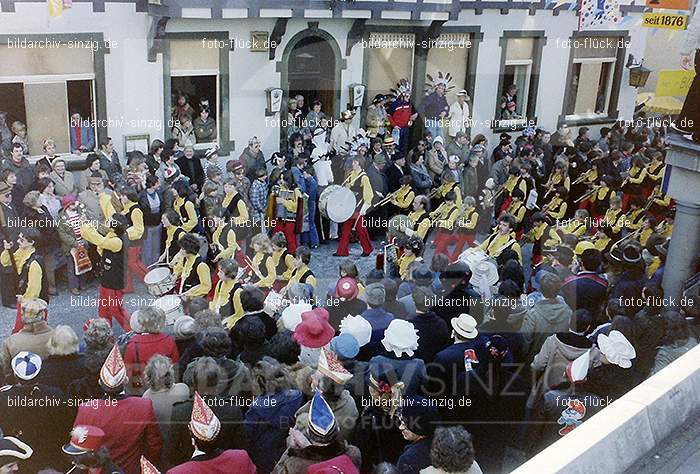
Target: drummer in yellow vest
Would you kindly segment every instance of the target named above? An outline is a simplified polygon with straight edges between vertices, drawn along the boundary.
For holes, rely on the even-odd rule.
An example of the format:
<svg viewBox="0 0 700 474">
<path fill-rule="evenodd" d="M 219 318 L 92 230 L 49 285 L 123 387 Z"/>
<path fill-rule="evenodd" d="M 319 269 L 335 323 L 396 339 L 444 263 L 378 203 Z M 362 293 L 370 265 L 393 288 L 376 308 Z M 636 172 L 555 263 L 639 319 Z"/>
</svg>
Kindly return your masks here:
<svg viewBox="0 0 700 474">
<path fill-rule="evenodd" d="M 472 247 L 474 244 L 476 229 L 478 223 L 479 215 L 475 207 L 476 203 L 475 199 L 471 196 L 466 196 L 464 202 L 463 211 L 456 221 L 456 244 L 452 254 L 451 260 L 456 261 L 465 246 Z"/>
<path fill-rule="evenodd" d="M 200 244 L 200 239 L 196 234 L 190 233 L 186 233 L 180 239 L 179 243 L 180 247 L 181 257 L 173 269 L 173 273 L 175 277 L 179 278 L 179 283 L 178 292 L 183 299 L 187 300 L 194 297 L 203 297 L 207 295 L 212 288 L 211 275 L 209 267 L 205 261 L 199 256 Z"/>
<path fill-rule="evenodd" d="M 309 285 L 315 289 L 317 284 L 317 281 L 313 273 L 308 266 L 311 259 L 311 250 L 305 246 L 301 246 L 296 249 L 294 263 L 294 270 L 291 275 L 286 287 L 287 289 L 291 284 L 298 283 L 303 283 Z M 281 292 L 284 293 L 285 289 Z"/>
<path fill-rule="evenodd" d="M 414 226 L 411 228 L 407 228 L 403 222 L 400 226 L 399 231 L 410 237 L 415 235 L 420 238 L 425 242 L 427 234 L 431 227 L 431 221 L 430 216 L 426 209 L 429 201 L 426 195 L 419 195 L 414 198 L 413 205 L 413 211 L 408 216 Z"/>
<path fill-rule="evenodd" d="M 424 248 L 424 245 L 422 240 L 416 236 L 409 238 L 404 250 L 403 254 L 399 257 L 398 262 L 399 275 L 402 281 L 409 281 L 413 265 L 418 259 L 422 260 L 422 256 Z"/>
<path fill-rule="evenodd" d="M 187 232 L 191 232 L 196 227 L 198 220 L 194 202 L 190 198 L 191 191 L 188 185 L 182 181 L 177 181 L 173 184 L 173 188 L 176 194 L 176 197 L 173 203 L 173 208 L 178 214 L 182 222 L 182 228 Z"/>
<path fill-rule="evenodd" d="M 287 240 L 283 232 L 277 232 L 271 236 L 272 252 L 272 260 L 275 267 L 276 279 L 273 285 L 273 290 L 278 291 L 286 285 L 295 269 L 295 257 L 287 249 Z"/>
<path fill-rule="evenodd" d="M 509 249 L 516 253 L 519 261 L 522 265 L 522 257 L 520 245 L 518 244 L 514 230 L 515 223 L 515 219 L 512 215 L 505 213 L 498 218 L 496 230 L 483 242 L 478 247 L 487 253 L 491 257 L 498 258 L 504 250 Z"/>
<path fill-rule="evenodd" d="M 401 185 L 397 191 L 395 196 L 391 203 L 398 208 L 399 212 L 403 213 L 412 205 L 415 198 L 415 194 L 411 187 L 412 178 L 409 174 L 405 176 L 401 177 L 399 181 Z"/>
<path fill-rule="evenodd" d="M 221 316 L 223 325 L 230 329 L 236 322 L 242 318 L 244 313 L 241 302 L 241 296 L 243 287 L 237 278 L 239 267 L 236 261 L 230 258 L 227 258 L 220 261 L 218 267 L 218 274 L 219 280 L 215 287 L 213 298 L 209 304 L 209 308 Z"/>
<path fill-rule="evenodd" d="M 459 215 L 460 209 L 455 203 L 456 195 L 452 190 L 446 194 L 444 202 L 435 210 L 430 213 L 431 217 L 434 222 L 438 232 L 435 239 L 436 253 L 448 254 L 448 247 L 456 241 L 455 228 L 454 224 Z"/>
<path fill-rule="evenodd" d="M 251 266 L 250 271 L 253 284 L 261 288 L 271 289 L 276 279 L 276 275 L 275 268 L 272 257 L 272 245 L 268 236 L 261 233 L 253 236 L 251 240 L 251 246 L 255 254 L 250 262 Z"/>
<path fill-rule="evenodd" d="M 215 225 L 215 229 L 211 238 L 211 244 L 214 249 L 214 256 L 213 261 L 217 262 L 221 260 L 233 258 L 239 247 L 237 240 L 235 231 L 232 225 L 225 219 L 224 215 L 225 211 L 219 208 L 212 217 Z"/>
<path fill-rule="evenodd" d="M 357 231 L 360 243 L 363 251 L 362 256 L 369 256 L 373 249 L 364 221 L 364 217 L 370 208 L 374 194 L 368 175 L 363 171 L 362 167 L 361 158 L 357 155 L 352 156 L 352 168 L 347 180 L 345 186 L 351 189 L 356 196 L 357 204 L 356 210 L 350 218 L 342 226 L 340 239 L 337 250 L 333 256 L 348 256 L 351 235 L 353 228 Z"/>
</svg>

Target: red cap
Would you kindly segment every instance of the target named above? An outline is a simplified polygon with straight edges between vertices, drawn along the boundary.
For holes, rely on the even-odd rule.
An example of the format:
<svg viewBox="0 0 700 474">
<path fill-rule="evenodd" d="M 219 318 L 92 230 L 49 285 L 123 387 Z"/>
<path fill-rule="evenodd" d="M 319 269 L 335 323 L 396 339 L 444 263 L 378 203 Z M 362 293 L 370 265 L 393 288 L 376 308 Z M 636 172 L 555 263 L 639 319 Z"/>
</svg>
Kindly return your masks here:
<svg viewBox="0 0 700 474">
<path fill-rule="evenodd" d="M 64 209 L 66 208 L 77 201 L 77 200 L 76 196 L 72 194 L 67 194 L 69 195 L 65 195 L 62 199 L 62 206 Z"/>
<path fill-rule="evenodd" d="M 102 429 L 94 426 L 86 425 L 76 425 L 71 432 L 71 438 L 69 443 L 63 446 L 62 451 L 70 455 L 75 455 L 98 450 L 102 445 L 102 441 L 105 435 Z"/>
<path fill-rule="evenodd" d="M 329 314 L 327 310 L 323 308 L 317 308 L 310 311 L 305 312 L 301 314 L 302 322 L 297 325 L 294 332 L 293 338 L 301 345 L 312 348 L 319 348 L 328 344 L 335 334 L 333 327 L 329 323 Z"/>
<path fill-rule="evenodd" d="M 358 285 L 354 278 L 348 277 L 342 277 L 338 282 L 336 286 L 336 293 L 338 297 L 346 300 L 350 300 L 356 298 L 359 292 Z"/>
</svg>

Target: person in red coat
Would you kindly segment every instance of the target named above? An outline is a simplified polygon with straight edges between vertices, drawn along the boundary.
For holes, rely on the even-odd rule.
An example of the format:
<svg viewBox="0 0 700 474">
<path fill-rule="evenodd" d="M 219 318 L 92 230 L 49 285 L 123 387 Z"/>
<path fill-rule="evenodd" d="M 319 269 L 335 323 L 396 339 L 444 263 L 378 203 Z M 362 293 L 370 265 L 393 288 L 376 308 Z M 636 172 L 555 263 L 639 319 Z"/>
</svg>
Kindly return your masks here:
<svg viewBox="0 0 700 474">
<path fill-rule="evenodd" d="M 162 445 L 161 437 L 151 400 L 138 397 L 124 397 L 124 388 L 128 380 L 126 368 L 118 347 L 115 345 L 106 359 L 100 372 L 100 385 L 105 393 L 105 398 L 89 400 L 79 407 L 74 426 L 88 425 L 98 427 L 105 433 L 103 444 L 109 451 L 114 462 L 127 474 L 140 474 L 140 459 L 142 455 L 149 459 L 160 460 Z"/>
<path fill-rule="evenodd" d="M 131 394 L 141 394 L 145 389 L 142 377 L 145 366 L 153 355 L 159 354 L 170 358 L 173 364 L 178 364 L 179 354 L 176 343 L 172 337 L 162 332 L 166 322 L 166 316 L 163 310 L 155 306 L 147 306 L 137 311 L 136 320 L 138 324 L 138 333 L 129 340 L 124 351 L 124 361 L 126 365 L 130 385 L 126 391 Z"/>
<path fill-rule="evenodd" d="M 223 450 L 216 448 L 215 442 L 221 427 L 219 419 L 204 401 L 197 391 L 195 392 L 191 417 L 189 425 L 192 440 L 195 450 L 191 460 L 168 470 L 166 474 L 226 474 L 230 473 L 243 474 L 256 474 L 257 470 L 246 450 Z"/>
</svg>

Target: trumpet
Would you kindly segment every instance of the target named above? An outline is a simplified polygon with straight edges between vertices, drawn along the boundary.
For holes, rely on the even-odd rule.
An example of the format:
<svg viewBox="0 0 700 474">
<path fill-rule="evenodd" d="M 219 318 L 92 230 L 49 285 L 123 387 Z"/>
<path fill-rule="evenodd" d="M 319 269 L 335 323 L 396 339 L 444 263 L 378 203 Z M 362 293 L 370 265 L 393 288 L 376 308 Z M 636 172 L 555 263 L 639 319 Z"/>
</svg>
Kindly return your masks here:
<svg viewBox="0 0 700 474">
<path fill-rule="evenodd" d="M 389 203 L 397 196 L 399 191 L 398 190 L 388 194 L 375 204 L 371 207 L 377 208 Z"/>
<path fill-rule="evenodd" d="M 495 202 L 495 201 L 506 189 L 506 185 L 505 183 L 502 185 L 496 190 L 491 198 L 490 197 L 491 201 Z"/>
<path fill-rule="evenodd" d="M 573 185 L 579 184 L 589 178 L 593 172 L 594 172 L 595 168 L 591 168 L 591 169 L 587 171 L 577 178 L 572 184 Z"/>
<path fill-rule="evenodd" d="M 431 199 L 439 192 L 440 188 L 441 187 L 437 187 L 430 191 L 426 197 L 429 199 Z"/>
<path fill-rule="evenodd" d="M 641 227 L 635 231 L 616 241 L 616 242 L 610 247 L 613 248 L 628 240 L 637 238 L 641 233 L 642 229 Z"/>
<path fill-rule="evenodd" d="M 597 186 L 594 186 L 593 188 L 585 193 L 580 197 L 576 200 L 575 199 L 574 203 L 578 203 L 590 197 L 596 193 L 599 189 L 601 187 Z"/>
</svg>

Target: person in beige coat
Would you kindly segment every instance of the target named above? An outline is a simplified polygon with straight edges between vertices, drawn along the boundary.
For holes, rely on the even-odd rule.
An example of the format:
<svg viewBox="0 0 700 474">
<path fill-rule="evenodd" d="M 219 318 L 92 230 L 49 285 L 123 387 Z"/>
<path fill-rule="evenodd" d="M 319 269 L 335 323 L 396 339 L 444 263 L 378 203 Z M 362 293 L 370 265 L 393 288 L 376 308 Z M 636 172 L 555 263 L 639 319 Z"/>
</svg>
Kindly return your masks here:
<svg viewBox="0 0 700 474">
<path fill-rule="evenodd" d="M 448 160 L 448 155 L 442 137 L 437 136 L 433 141 L 432 148 L 426 153 L 427 157 L 426 164 L 428 169 L 434 180 L 439 180 L 439 179 L 447 164 Z"/>
<path fill-rule="evenodd" d="M 66 162 L 61 158 L 55 158 L 52 163 L 52 170 L 50 173 L 49 178 L 54 182 L 54 194 L 61 199 L 64 196 L 71 194 L 75 194 L 76 188 L 75 178 L 71 172 L 66 170 Z"/>
<path fill-rule="evenodd" d="M 12 371 L 10 365 L 13 357 L 22 351 L 29 351 L 35 353 L 43 358 L 48 357 L 49 354 L 47 344 L 49 340 L 54 335 L 54 329 L 49 326 L 46 320 L 48 304 L 43 300 L 39 299 L 27 299 L 22 301 L 21 306 L 21 318 L 24 326 L 21 330 L 5 339 L 0 348 L 0 368 L 5 377 L 11 377 Z"/>
</svg>

